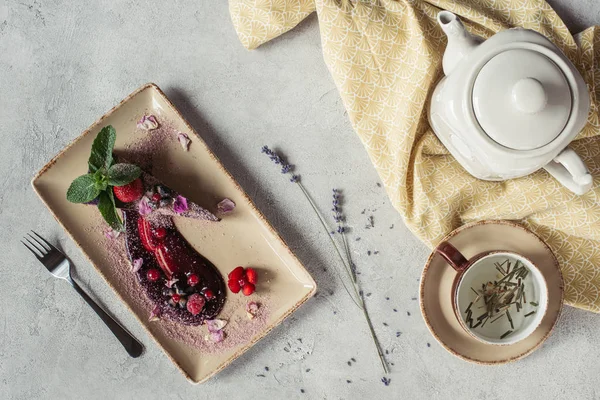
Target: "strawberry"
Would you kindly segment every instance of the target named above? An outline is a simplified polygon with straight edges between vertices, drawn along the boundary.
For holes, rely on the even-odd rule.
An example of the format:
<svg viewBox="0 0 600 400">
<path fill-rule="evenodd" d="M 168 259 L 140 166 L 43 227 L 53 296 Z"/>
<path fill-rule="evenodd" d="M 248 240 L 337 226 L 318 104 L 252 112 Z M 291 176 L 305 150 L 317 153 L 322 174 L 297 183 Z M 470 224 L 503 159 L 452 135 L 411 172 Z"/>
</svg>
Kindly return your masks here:
<svg viewBox="0 0 600 400">
<path fill-rule="evenodd" d="M 256 284 L 257 282 L 257 272 L 252 268 L 248 267 L 245 271 L 247 281 L 252 284 Z"/>
<path fill-rule="evenodd" d="M 151 231 L 151 225 L 144 218 L 140 217 L 138 220 L 138 230 L 141 241 L 145 249 L 151 252 L 155 250 L 158 245 L 158 243 Z"/>
<path fill-rule="evenodd" d="M 231 280 L 235 280 L 237 281 L 243 278 L 244 276 L 244 268 L 240 266 L 238 266 L 228 274 L 228 278 Z"/>
<path fill-rule="evenodd" d="M 242 291 L 242 293 L 246 296 L 250 296 L 251 294 L 255 292 L 255 285 L 251 283 L 247 283 L 243 286 Z"/>
<path fill-rule="evenodd" d="M 163 270 L 168 277 L 172 277 L 178 270 L 178 264 L 173 257 L 174 252 L 170 251 L 165 245 L 160 245 L 162 246 L 157 247 L 155 251 L 155 255 L 159 265 Z"/>
<path fill-rule="evenodd" d="M 239 280 L 230 279 L 228 282 L 228 286 L 232 293 L 237 293 L 240 291 L 241 287 L 238 281 Z"/>
<path fill-rule="evenodd" d="M 205 299 L 200 294 L 196 293 L 194 293 L 188 297 L 187 304 L 186 303 L 187 309 L 192 315 L 196 315 L 200 313 L 204 307 L 205 303 Z"/>
<path fill-rule="evenodd" d="M 113 189 L 114 195 L 121 201 L 125 203 L 129 203 L 137 200 L 141 198 L 144 193 L 143 181 L 139 178 L 126 185 L 122 186 L 115 186 Z"/>
</svg>

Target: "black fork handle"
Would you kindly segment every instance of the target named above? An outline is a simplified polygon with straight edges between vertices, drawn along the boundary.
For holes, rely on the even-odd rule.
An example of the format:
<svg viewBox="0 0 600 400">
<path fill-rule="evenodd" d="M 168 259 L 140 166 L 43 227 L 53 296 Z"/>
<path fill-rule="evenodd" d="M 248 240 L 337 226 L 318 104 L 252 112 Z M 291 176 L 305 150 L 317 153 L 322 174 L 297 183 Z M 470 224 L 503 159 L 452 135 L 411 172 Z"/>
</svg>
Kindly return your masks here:
<svg viewBox="0 0 600 400">
<path fill-rule="evenodd" d="M 117 338 L 131 357 L 136 358 L 142 354 L 143 350 L 143 345 L 136 339 L 124 328 L 110 316 L 97 304 L 91 299 L 75 281 L 71 279 L 70 282 L 75 290 L 80 294 L 82 298 L 86 301 L 102 320 Z"/>
</svg>

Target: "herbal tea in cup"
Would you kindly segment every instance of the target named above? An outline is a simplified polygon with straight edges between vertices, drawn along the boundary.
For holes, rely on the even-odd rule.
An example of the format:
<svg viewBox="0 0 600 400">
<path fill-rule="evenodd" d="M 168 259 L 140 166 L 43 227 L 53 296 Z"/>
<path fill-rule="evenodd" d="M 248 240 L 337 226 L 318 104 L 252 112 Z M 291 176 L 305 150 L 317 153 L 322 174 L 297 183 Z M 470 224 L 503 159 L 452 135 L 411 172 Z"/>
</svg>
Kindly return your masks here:
<svg viewBox="0 0 600 400">
<path fill-rule="evenodd" d="M 506 345 L 515 343 L 529 336 L 539 325 L 546 311 L 548 292 L 545 280 L 538 268 L 527 258 L 516 253 L 505 251 L 493 251 L 481 253 L 468 260 L 453 246 L 447 242 L 442 242 L 436 250 L 457 272 L 452 291 L 452 302 L 455 314 L 463 328 L 472 336 L 485 343 L 497 345 Z"/>
</svg>

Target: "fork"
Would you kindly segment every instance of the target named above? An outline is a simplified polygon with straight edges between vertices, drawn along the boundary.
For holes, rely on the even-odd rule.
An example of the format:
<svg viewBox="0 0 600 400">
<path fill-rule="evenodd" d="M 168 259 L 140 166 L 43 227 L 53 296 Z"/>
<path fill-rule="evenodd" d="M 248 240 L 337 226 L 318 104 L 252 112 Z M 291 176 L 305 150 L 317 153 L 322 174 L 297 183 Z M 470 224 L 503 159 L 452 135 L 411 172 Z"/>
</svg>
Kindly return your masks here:
<svg viewBox="0 0 600 400">
<path fill-rule="evenodd" d="M 20 242 L 26 246 L 47 269 L 54 277 L 66 280 L 76 290 L 98 315 L 113 333 L 121 343 L 130 356 L 135 358 L 141 355 L 143 350 L 143 345 L 136 339 L 124 328 L 104 311 L 99 305 L 95 303 L 71 277 L 71 264 L 68 258 L 59 250 L 35 232 L 31 231 L 33 235 L 29 234 Z"/>
</svg>

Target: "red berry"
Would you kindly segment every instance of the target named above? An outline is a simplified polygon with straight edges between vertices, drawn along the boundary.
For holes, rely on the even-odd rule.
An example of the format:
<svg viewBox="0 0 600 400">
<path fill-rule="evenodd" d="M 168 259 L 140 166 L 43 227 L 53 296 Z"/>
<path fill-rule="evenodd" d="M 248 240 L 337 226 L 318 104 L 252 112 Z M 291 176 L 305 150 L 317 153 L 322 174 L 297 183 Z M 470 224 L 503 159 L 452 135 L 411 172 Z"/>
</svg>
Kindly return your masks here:
<svg viewBox="0 0 600 400">
<path fill-rule="evenodd" d="M 172 297 L 173 302 L 177 303 L 179 302 L 181 298 L 180 295 L 176 294 L 173 294 Z"/>
<path fill-rule="evenodd" d="M 160 277 L 160 272 L 156 269 L 151 269 L 147 271 L 147 279 L 152 282 L 153 282 L 157 281 Z"/>
<path fill-rule="evenodd" d="M 197 274 L 192 274 L 188 276 L 187 281 L 188 285 L 192 286 L 196 286 L 199 282 L 200 280 Z"/>
<path fill-rule="evenodd" d="M 245 296 L 248 296 L 255 292 L 255 285 L 251 283 L 247 283 L 243 286 L 242 291 Z"/>
<path fill-rule="evenodd" d="M 241 287 L 238 281 L 236 280 L 230 279 L 228 282 L 228 286 L 232 293 L 237 293 L 240 291 Z"/>
<path fill-rule="evenodd" d="M 197 293 L 194 293 L 188 297 L 187 305 L 187 309 L 192 315 L 196 315 L 200 313 L 202 310 L 205 304 L 205 300 L 202 296 Z"/>
<path fill-rule="evenodd" d="M 171 277 L 179 271 L 180 265 L 177 261 L 175 257 L 176 253 L 172 250 L 168 250 L 173 247 L 173 243 L 169 243 L 169 239 L 173 236 L 166 238 L 165 243 L 159 246 L 155 249 L 154 254 L 157 260 L 159 265 L 168 277 Z M 172 246 L 166 246 L 170 244 Z"/>
<path fill-rule="evenodd" d="M 152 199 L 153 202 L 159 202 L 161 199 L 161 195 L 158 193 L 154 193 L 156 194 L 153 194 L 151 199 Z"/>
<path fill-rule="evenodd" d="M 157 238 L 159 239 L 163 239 L 165 238 L 167 234 L 167 230 L 163 227 L 157 227 L 154 233 Z"/>
<path fill-rule="evenodd" d="M 115 186 L 113 189 L 114 194 L 121 202 L 127 203 L 135 201 L 141 198 L 144 193 L 143 181 L 139 178 L 126 185 L 122 186 Z"/>
<path fill-rule="evenodd" d="M 231 280 L 236 280 L 236 281 L 244 277 L 244 268 L 240 266 L 238 266 L 228 274 L 228 278 Z"/>
<path fill-rule="evenodd" d="M 203 294 L 206 299 L 209 300 L 213 299 L 215 296 L 212 290 L 208 289 L 204 291 Z"/>
<path fill-rule="evenodd" d="M 257 282 L 257 273 L 254 269 L 249 267 L 250 268 L 246 268 L 246 278 L 249 283 L 256 284 Z"/>
</svg>

